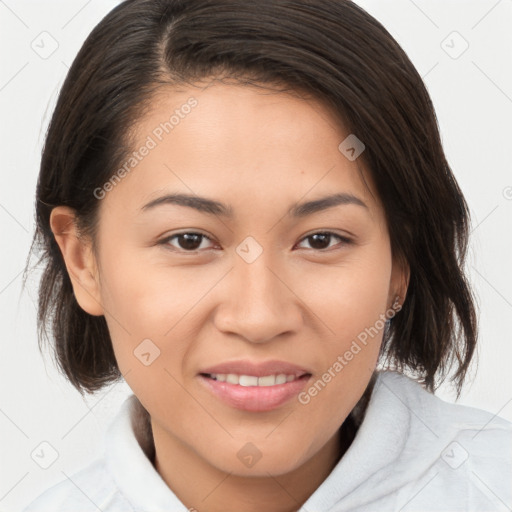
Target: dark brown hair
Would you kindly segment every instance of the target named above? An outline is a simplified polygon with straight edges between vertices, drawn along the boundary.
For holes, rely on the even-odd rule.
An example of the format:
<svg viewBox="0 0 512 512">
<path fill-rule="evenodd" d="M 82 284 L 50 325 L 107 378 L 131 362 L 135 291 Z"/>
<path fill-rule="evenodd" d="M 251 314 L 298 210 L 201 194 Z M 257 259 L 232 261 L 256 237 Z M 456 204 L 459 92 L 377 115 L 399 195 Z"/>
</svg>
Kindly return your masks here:
<svg viewBox="0 0 512 512">
<path fill-rule="evenodd" d="M 306 93 L 325 102 L 340 121 L 367 146 L 358 161 L 368 170 L 384 207 L 393 253 L 410 266 L 410 279 L 407 297 L 399 314 L 392 319 L 382 341 L 381 358 L 400 370 L 407 369 L 432 392 L 454 366 L 458 396 L 476 346 L 477 326 L 474 298 L 463 271 L 468 240 L 469 214 L 466 203 L 443 152 L 435 111 L 421 78 L 402 48 L 379 22 L 357 5 L 347 0 L 126 0 L 116 7 L 94 28 L 77 55 L 64 82 L 46 136 L 36 194 L 36 227 L 31 252 L 37 244 L 44 267 L 40 284 L 38 309 L 39 343 L 51 331 L 53 351 L 60 369 L 78 390 L 91 393 L 120 378 L 105 317 L 88 315 L 77 303 L 61 253 L 48 223 L 53 206 L 66 205 L 76 210 L 78 229 L 93 241 L 98 223 L 98 200 L 92 192 L 107 182 L 132 148 L 128 134 L 151 104 L 152 98 L 161 88 L 225 77 L 247 85 L 272 86 Z"/>
</svg>

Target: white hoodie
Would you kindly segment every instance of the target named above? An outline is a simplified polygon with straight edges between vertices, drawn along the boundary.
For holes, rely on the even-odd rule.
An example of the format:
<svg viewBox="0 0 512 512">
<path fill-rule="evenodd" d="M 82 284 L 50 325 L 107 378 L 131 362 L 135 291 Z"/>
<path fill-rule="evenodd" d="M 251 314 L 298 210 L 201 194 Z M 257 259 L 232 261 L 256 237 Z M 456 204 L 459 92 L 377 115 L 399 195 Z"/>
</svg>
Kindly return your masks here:
<svg viewBox="0 0 512 512">
<path fill-rule="evenodd" d="M 302 506 L 299 512 L 385 512 L 392 511 L 409 512 L 454 511 L 476 512 L 512 510 L 512 423 L 483 410 L 446 402 L 427 391 L 417 382 L 399 373 L 386 371 L 379 373 L 363 420 L 351 445 L 329 475 Z M 107 430 L 104 441 L 105 455 L 69 478 L 48 489 L 31 503 L 23 512 L 185 512 L 189 510 L 174 494 L 156 471 L 136 437 L 135 408 L 137 397 L 130 395 Z"/>
</svg>

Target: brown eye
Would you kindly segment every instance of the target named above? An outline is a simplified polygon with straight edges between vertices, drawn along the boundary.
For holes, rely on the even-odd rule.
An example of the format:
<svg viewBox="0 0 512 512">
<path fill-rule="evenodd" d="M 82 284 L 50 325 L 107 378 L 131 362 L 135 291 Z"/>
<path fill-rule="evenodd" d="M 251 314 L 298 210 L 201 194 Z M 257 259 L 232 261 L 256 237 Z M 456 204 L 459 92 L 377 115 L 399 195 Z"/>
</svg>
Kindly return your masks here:
<svg viewBox="0 0 512 512">
<path fill-rule="evenodd" d="M 318 232 L 307 236 L 302 239 L 304 240 L 308 240 L 312 249 L 321 251 L 333 247 L 330 244 L 333 238 L 342 241 L 344 246 L 353 242 L 349 239 L 331 232 Z"/>
<path fill-rule="evenodd" d="M 171 245 L 171 248 L 179 251 L 188 252 L 192 252 L 206 248 L 200 246 L 204 240 L 212 240 L 204 234 L 196 232 L 187 232 L 169 236 L 160 242 L 164 245 Z M 172 239 L 173 241 L 175 238 L 177 242 L 176 245 L 170 243 Z"/>
</svg>

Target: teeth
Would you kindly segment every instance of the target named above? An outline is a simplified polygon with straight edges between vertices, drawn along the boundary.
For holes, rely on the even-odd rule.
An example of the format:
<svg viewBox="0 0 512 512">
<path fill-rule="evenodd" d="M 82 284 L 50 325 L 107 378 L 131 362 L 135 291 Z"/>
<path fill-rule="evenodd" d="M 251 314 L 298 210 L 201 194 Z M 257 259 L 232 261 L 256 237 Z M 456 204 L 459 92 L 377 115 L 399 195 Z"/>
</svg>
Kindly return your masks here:
<svg viewBox="0 0 512 512">
<path fill-rule="evenodd" d="M 239 378 L 237 375 L 233 374 L 227 374 L 226 378 L 226 382 L 233 384 L 239 384 Z"/>
<path fill-rule="evenodd" d="M 276 376 L 274 375 L 268 375 L 270 376 L 265 376 L 257 378 L 257 385 L 262 386 L 271 386 L 276 384 Z"/>
<path fill-rule="evenodd" d="M 225 382 L 232 384 L 238 384 L 245 387 L 254 386 L 270 386 L 282 384 L 295 380 L 295 376 L 293 375 L 280 374 L 264 376 L 260 377 L 247 375 L 227 374 L 210 374 L 210 377 L 218 381 Z"/>
<path fill-rule="evenodd" d="M 238 379 L 239 381 L 238 383 L 242 386 L 257 386 L 259 385 L 258 381 L 258 377 L 254 376 L 241 375 Z"/>
</svg>

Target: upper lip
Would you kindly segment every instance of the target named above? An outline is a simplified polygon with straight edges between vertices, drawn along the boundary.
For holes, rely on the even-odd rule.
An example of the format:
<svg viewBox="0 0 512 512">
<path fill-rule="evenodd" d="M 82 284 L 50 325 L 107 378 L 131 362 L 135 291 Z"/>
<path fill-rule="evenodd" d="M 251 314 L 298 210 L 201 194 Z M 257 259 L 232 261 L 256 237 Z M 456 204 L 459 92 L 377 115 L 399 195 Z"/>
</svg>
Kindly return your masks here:
<svg viewBox="0 0 512 512">
<path fill-rule="evenodd" d="M 273 360 L 258 362 L 247 360 L 237 360 L 233 361 L 228 361 L 203 369 L 198 373 L 211 374 L 229 374 L 248 375 L 260 377 L 270 375 L 280 374 L 293 375 L 297 378 L 310 373 L 307 369 L 285 361 Z"/>
</svg>

